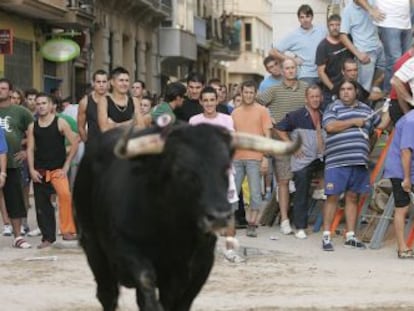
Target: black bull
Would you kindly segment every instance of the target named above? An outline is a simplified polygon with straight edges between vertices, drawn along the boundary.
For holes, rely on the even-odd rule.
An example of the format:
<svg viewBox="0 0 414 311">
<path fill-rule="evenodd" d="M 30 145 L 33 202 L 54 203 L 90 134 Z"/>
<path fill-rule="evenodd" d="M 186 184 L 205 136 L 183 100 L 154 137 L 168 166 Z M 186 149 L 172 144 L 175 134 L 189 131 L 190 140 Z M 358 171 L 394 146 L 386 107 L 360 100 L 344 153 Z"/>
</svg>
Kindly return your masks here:
<svg viewBox="0 0 414 311">
<path fill-rule="evenodd" d="M 97 296 L 105 311 L 116 310 L 120 285 L 136 289 L 137 302 L 141 310 L 189 310 L 193 301 L 205 282 L 213 265 L 216 240 L 215 229 L 225 226 L 232 211 L 227 199 L 228 177 L 227 173 L 231 165 L 233 151 L 231 134 L 221 129 L 206 124 L 192 127 L 186 126 L 169 129 L 152 128 L 133 135 L 143 137 L 150 133 L 160 133 L 165 143 L 160 154 L 132 156 L 128 159 L 117 158 L 113 151 L 121 133 L 120 129 L 109 131 L 88 146 L 77 175 L 74 191 L 75 215 L 80 237 L 80 244 L 84 249 L 97 284 Z"/>
</svg>

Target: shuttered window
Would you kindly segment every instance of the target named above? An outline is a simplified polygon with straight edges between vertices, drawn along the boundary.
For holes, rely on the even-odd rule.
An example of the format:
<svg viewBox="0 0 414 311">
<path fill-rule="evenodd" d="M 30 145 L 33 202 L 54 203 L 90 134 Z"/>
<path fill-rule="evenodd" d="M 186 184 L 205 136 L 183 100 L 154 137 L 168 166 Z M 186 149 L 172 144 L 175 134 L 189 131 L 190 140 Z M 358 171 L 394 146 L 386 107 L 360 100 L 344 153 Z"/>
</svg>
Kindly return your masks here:
<svg viewBox="0 0 414 311">
<path fill-rule="evenodd" d="M 14 85 L 19 88 L 24 89 L 28 89 L 33 87 L 33 44 L 32 42 L 14 38 L 13 55 L 5 55 L 5 77 L 11 80 Z"/>
</svg>

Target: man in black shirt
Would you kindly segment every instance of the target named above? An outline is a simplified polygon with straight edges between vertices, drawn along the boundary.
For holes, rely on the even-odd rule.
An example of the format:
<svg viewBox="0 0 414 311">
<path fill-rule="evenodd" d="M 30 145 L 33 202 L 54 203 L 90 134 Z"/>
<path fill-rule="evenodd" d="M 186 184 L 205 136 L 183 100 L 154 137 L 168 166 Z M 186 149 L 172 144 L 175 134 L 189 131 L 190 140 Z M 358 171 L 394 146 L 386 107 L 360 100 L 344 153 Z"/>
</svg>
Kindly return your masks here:
<svg viewBox="0 0 414 311">
<path fill-rule="evenodd" d="M 343 78 L 347 80 L 355 81 L 357 85 L 357 100 L 366 104 L 369 104 L 370 99 L 370 93 L 363 88 L 362 85 L 357 82 L 358 78 L 358 64 L 354 59 L 350 58 L 345 60 L 342 66 L 342 70 Z M 332 102 L 339 97 L 339 85 L 342 83 L 339 80 L 334 86 L 332 90 L 333 97 L 331 102 Z"/>
<path fill-rule="evenodd" d="M 110 83 L 112 90 L 108 95 L 100 98 L 97 111 L 98 113 L 98 124 L 101 131 L 104 132 L 115 127 L 127 125 L 136 120 L 137 127 L 145 127 L 145 122 L 140 110 L 140 103 L 136 98 L 129 96 L 130 82 L 129 72 L 124 67 L 117 67 L 111 71 L 110 78 Z"/>
<path fill-rule="evenodd" d="M 328 18 L 327 25 L 329 33 L 325 39 L 321 41 L 317 48 L 315 60 L 318 70 L 318 75 L 322 85 L 324 100 L 321 107 L 322 111 L 332 101 L 333 89 L 335 84 L 339 83 L 343 77 L 342 70 L 342 66 L 345 60 L 353 57 L 353 54 L 344 46 L 340 40 L 340 32 L 341 16 L 334 14 Z"/>
<path fill-rule="evenodd" d="M 56 228 L 55 211 L 53 206 L 50 201 L 51 189 L 52 185 L 57 194 L 60 218 L 60 228 L 64 240 L 72 240 L 76 239 L 76 230 L 72 213 L 72 202 L 68 179 L 67 175 L 73 158 L 76 153 L 78 146 L 78 138 L 72 131 L 68 123 L 63 119 L 55 115 L 52 110 L 53 107 L 51 98 L 47 95 L 41 93 L 36 96 L 36 107 L 39 119 L 29 125 L 27 133 L 28 145 L 27 149 L 28 163 L 33 183 L 34 194 L 37 218 L 38 224 L 42 234 L 42 241 L 38 248 L 44 248 L 50 246 L 56 239 Z M 70 149 L 66 155 L 65 138 L 70 142 Z"/>
<path fill-rule="evenodd" d="M 229 115 L 230 115 L 229 110 L 225 101 L 225 95 L 222 93 L 224 92 L 222 83 L 221 82 L 218 78 L 212 78 L 214 79 L 210 79 L 208 83 L 208 86 L 210 86 L 216 90 L 219 102 L 219 103 L 216 108 L 217 112 L 223 113 Z"/>
<path fill-rule="evenodd" d="M 184 102 L 183 106 L 176 109 L 175 114 L 178 120 L 188 122 L 191 117 L 195 115 L 203 112 L 203 109 L 200 103 L 200 95 L 205 83 L 205 79 L 201 74 L 197 73 L 190 73 L 187 79 L 187 97 Z"/>
</svg>

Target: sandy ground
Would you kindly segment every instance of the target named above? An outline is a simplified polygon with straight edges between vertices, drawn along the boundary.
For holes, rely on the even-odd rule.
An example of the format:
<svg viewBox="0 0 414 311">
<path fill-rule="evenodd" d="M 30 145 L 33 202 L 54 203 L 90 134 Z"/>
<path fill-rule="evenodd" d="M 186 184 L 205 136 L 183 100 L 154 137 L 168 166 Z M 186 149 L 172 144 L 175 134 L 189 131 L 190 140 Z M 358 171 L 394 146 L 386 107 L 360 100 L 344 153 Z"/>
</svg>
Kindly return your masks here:
<svg viewBox="0 0 414 311">
<path fill-rule="evenodd" d="M 245 256 L 247 261 L 241 264 L 230 264 L 222 256 L 223 239 L 219 240 L 215 265 L 207 283 L 193 305 L 194 311 L 221 310 L 243 311 L 296 310 L 414 310 L 414 261 L 397 259 L 395 248 L 391 243 L 379 250 L 368 249 L 364 251 L 345 249 L 341 237 L 335 237 L 335 252 L 328 253 L 321 250 L 320 234 L 310 234 L 307 240 L 298 240 L 293 236 L 282 236 L 276 228 L 261 227 L 258 238 L 246 238 L 244 230 L 237 231 L 241 247 L 238 251 Z M 10 247 L 11 238 L 0 237 L 0 294 L 1 310 L 36 311 L 59 311 L 101 310 L 95 297 L 95 284 L 81 249 L 77 248 L 59 248 L 19 250 Z M 137 310 L 133 290 L 122 289 L 120 300 L 120 310 Z M 58 256 L 56 261 L 25 261 L 32 256 Z M 39 243 L 40 237 L 27 239 L 35 245 Z M 269 239 L 276 235 L 276 240 Z"/>
</svg>

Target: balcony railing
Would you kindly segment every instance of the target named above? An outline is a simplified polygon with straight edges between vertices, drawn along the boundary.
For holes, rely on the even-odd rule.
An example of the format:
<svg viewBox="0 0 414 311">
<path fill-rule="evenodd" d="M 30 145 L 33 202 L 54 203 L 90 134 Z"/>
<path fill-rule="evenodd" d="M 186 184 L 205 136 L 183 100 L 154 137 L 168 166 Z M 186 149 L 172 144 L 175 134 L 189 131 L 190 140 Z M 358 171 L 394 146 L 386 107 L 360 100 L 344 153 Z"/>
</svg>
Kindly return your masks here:
<svg viewBox="0 0 414 311">
<path fill-rule="evenodd" d="M 223 16 L 219 19 L 210 17 L 206 19 L 207 21 L 207 30 L 206 34 L 207 36 L 207 40 L 215 41 L 223 45 L 223 47 L 228 48 L 233 51 L 240 51 L 240 41 L 241 21 L 238 19 L 236 19 L 232 16 Z"/>
</svg>

